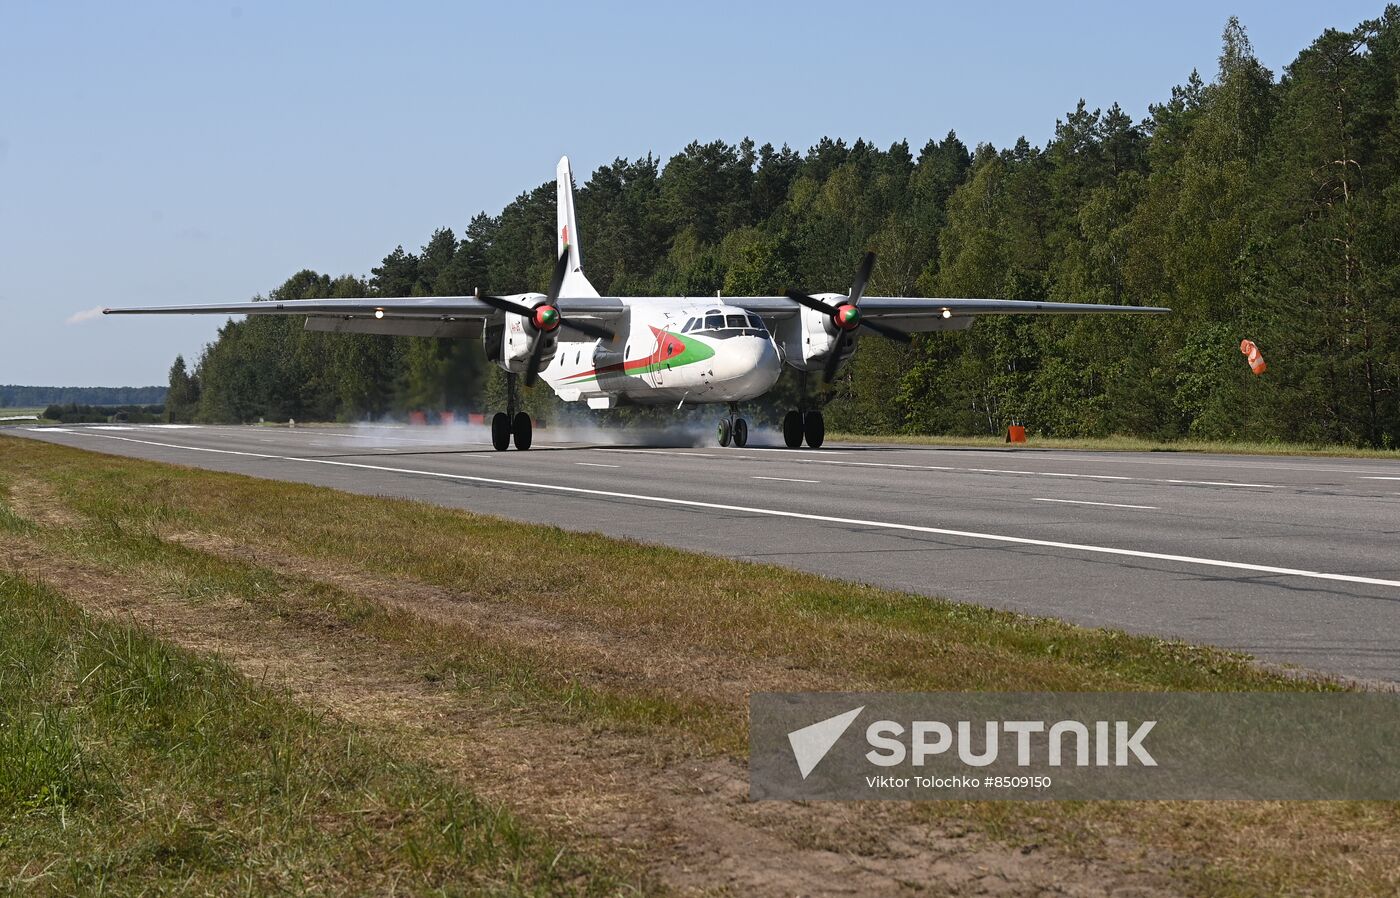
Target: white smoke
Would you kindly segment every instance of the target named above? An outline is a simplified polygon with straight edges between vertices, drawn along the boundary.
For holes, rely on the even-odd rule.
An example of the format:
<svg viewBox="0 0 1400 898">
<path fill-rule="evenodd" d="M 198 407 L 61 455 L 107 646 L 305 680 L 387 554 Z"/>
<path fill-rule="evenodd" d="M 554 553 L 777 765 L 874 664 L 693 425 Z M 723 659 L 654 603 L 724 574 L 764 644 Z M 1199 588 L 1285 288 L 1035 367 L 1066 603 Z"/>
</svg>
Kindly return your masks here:
<svg viewBox="0 0 1400 898">
<path fill-rule="evenodd" d="M 68 317 L 65 323 L 69 325 L 79 324 L 100 317 L 103 313 L 104 307 L 98 306 L 92 308 L 77 312 Z"/>
<path fill-rule="evenodd" d="M 715 405 L 677 416 L 671 421 L 650 422 L 600 421 L 587 416 L 566 414 L 559 419 L 544 422 L 534 430 L 534 446 L 541 448 L 557 445 L 583 445 L 640 448 L 718 448 L 717 423 L 725 413 L 723 405 Z M 346 446 L 374 447 L 400 451 L 457 449 L 487 447 L 491 445 L 490 415 L 482 425 L 460 419 L 448 424 L 409 425 L 393 421 L 363 422 L 354 426 L 351 433 L 342 437 Z M 771 422 L 745 416 L 749 426 L 748 445 L 756 447 L 780 447 L 784 445 L 780 429 Z"/>
</svg>

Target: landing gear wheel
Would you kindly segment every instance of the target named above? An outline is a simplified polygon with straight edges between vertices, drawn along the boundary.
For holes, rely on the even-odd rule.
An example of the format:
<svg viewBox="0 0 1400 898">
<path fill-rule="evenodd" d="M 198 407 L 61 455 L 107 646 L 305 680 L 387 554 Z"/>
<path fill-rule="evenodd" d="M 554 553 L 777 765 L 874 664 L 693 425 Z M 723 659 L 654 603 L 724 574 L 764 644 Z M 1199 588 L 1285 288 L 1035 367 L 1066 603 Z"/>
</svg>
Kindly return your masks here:
<svg viewBox="0 0 1400 898">
<path fill-rule="evenodd" d="M 734 446 L 742 448 L 747 445 L 748 432 L 748 428 L 746 420 L 742 418 L 736 418 L 733 423 L 732 427 L 733 431 L 732 435 Z"/>
<path fill-rule="evenodd" d="M 510 418 L 503 412 L 498 412 L 492 417 L 491 428 L 492 443 L 495 450 L 504 451 L 508 449 L 510 442 L 511 435 Z"/>
<path fill-rule="evenodd" d="M 814 449 L 819 448 L 823 445 L 825 434 L 824 419 L 821 411 L 812 411 L 805 414 L 803 421 L 804 434 L 808 445 Z"/>
<path fill-rule="evenodd" d="M 528 414 L 524 411 L 516 413 L 513 421 L 512 428 L 515 444 L 517 450 L 529 450 L 532 444 L 532 435 L 533 425 L 532 420 Z"/>
<path fill-rule="evenodd" d="M 721 447 L 729 447 L 732 434 L 732 427 L 730 419 L 726 418 L 720 421 L 718 427 L 718 439 Z"/>
<path fill-rule="evenodd" d="M 791 449 L 799 448 L 802 443 L 804 434 L 802 413 L 790 409 L 784 417 L 782 427 L 785 445 Z"/>
</svg>

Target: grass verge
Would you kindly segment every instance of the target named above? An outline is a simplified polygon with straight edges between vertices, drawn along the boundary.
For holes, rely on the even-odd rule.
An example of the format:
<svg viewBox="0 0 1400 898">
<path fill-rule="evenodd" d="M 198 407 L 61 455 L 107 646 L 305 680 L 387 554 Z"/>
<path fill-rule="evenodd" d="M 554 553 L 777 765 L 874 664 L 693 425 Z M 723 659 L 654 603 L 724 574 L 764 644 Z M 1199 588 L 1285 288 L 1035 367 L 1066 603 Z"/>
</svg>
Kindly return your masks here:
<svg viewBox="0 0 1400 898">
<path fill-rule="evenodd" d="M 385 893 L 606 894 L 621 891 L 622 881 L 597 864 L 536 833 L 500 805 L 481 801 L 420 764 L 398 757 L 343 725 L 296 706 L 277 690 L 253 684 L 218 661 L 179 651 L 130 626 L 94 620 L 56 592 L 27 578 L 0 574 L 0 813 L 0 883 L 35 894 Z"/>
</svg>

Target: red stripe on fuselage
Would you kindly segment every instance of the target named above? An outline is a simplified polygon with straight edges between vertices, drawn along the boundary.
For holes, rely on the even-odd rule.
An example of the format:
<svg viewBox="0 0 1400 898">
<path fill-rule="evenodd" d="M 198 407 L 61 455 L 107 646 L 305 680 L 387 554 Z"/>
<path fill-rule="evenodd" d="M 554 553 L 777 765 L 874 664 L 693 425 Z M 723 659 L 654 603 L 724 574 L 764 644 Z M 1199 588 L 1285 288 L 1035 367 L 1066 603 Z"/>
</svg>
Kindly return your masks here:
<svg viewBox="0 0 1400 898">
<path fill-rule="evenodd" d="M 648 325 L 657 341 L 656 347 L 650 355 L 639 359 L 606 365 L 599 368 L 566 377 L 565 382 L 589 377 L 598 377 L 606 373 L 624 373 L 652 367 L 667 358 L 678 356 L 685 351 L 686 345 L 679 337 L 667 331 Z M 669 353 L 665 353 L 668 346 L 673 350 Z"/>
</svg>

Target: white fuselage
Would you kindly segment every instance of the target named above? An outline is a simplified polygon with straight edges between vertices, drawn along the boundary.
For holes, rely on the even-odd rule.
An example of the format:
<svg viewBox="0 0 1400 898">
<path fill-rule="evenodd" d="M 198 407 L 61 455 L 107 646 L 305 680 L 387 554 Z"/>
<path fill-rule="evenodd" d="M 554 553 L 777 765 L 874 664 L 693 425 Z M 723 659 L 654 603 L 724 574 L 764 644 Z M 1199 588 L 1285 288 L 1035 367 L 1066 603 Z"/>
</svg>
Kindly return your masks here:
<svg viewBox="0 0 1400 898">
<path fill-rule="evenodd" d="M 628 313 L 615 323 L 618 335 L 612 340 L 572 340 L 565 327 L 550 364 L 541 370 L 541 377 L 565 401 L 584 401 L 594 407 L 608 408 L 625 401 L 644 404 L 737 402 L 751 400 L 768 391 L 777 380 L 784 362 L 771 334 L 759 316 L 714 300 L 663 298 L 627 299 Z"/>
</svg>

